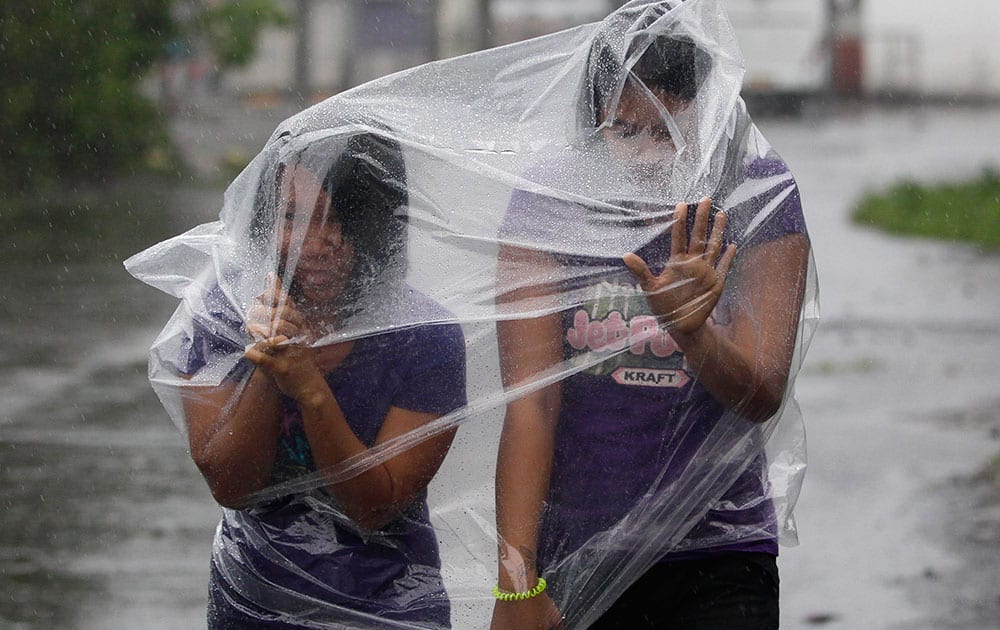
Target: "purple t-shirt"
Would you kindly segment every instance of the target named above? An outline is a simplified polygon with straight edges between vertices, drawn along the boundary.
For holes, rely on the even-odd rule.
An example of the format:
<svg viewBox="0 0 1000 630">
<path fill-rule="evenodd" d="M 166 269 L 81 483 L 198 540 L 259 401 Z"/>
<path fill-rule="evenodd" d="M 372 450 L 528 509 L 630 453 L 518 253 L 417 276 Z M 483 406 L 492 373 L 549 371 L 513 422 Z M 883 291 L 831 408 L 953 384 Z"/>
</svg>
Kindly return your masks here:
<svg viewBox="0 0 1000 630">
<path fill-rule="evenodd" d="M 584 303 L 563 312 L 564 358 L 569 361 L 596 351 L 622 351 L 564 380 L 550 489 L 540 534 L 538 557 L 540 566 L 548 568 L 582 546 L 589 538 L 614 526 L 640 501 L 652 500 L 670 487 L 710 438 L 714 427 L 726 410 L 702 385 L 669 333 L 659 327 L 635 279 L 620 260 L 624 251 L 608 251 L 606 256 L 568 253 L 556 246 L 555 259 L 561 265 L 576 269 L 564 283 L 575 291 L 586 285 Z M 711 509 L 666 561 L 733 550 L 777 553 L 777 528 L 772 504 L 767 497 L 764 455 L 757 456 L 716 504 L 727 509 Z M 746 172 L 753 194 L 727 210 L 726 242 L 737 244 L 743 251 L 788 234 L 806 233 L 798 192 L 783 162 L 777 159 L 752 162 Z M 539 243 L 546 248 L 559 233 L 572 233 L 573 227 L 564 223 L 574 212 L 587 213 L 589 208 L 532 193 L 515 191 L 501 230 L 501 237 L 521 244 Z M 669 256 L 670 234 L 668 227 L 636 250 L 657 274 Z M 724 324 L 734 296 L 725 293 L 712 317 Z M 755 530 L 751 540 L 733 540 L 731 532 Z M 684 551 L 694 540 L 703 549 Z M 689 212 L 689 230 L 695 213 Z"/>
<path fill-rule="evenodd" d="M 302 495 L 290 495 L 267 505 L 232 513 L 222 519 L 214 563 L 252 577 L 236 588 L 214 571 L 219 587 L 230 598 L 255 611 L 268 606 L 256 606 L 246 583 L 270 582 L 296 593 L 351 610 L 397 619 L 449 626 L 449 604 L 441 582 L 437 540 L 430 524 L 425 491 L 403 510 L 402 514 L 375 534 L 358 530 L 338 515 L 332 498 L 319 488 Z M 418 325 L 358 339 L 346 359 L 325 377 L 352 430 L 363 443 L 372 446 L 389 407 L 443 415 L 466 404 L 464 337 L 458 324 Z M 243 352 L 238 316 L 218 289 L 205 300 L 212 312 L 209 317 L 195 320 L 195 333 L 177 367 L 180 372 L 193 374 L 213 356 Z M 282 397 L 283 417 L 274 419 L 282 425 L 271 483 L 280 483 L 316 471 L 299 410 L 293 400 Z M 441 306 L 409 288 L 402 301 L 409 315 L 421 313 L 427 321 L 447 320 L 450 316 Z M 251 368 L 244 358 L 230 374 L 229 379 L 239 379 Z M 271 597 L 265 588 L 261 599 Z"/>
</svg>

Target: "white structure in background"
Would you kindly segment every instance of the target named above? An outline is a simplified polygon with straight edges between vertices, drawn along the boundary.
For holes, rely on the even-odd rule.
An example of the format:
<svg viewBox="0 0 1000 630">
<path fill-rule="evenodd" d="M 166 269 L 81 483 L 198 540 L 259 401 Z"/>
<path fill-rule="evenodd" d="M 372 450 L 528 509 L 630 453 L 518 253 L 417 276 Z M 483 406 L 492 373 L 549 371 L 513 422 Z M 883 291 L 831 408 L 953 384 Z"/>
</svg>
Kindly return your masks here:
<svg viewBox="0 0 1000 630">
<path fill-rule="evenodd" d="M 1000 47 L 992 45 L 1000 20 L 1000 0 L 963 0 L 947 4 L 936 0 L 789 0 L 726 0 L 726 5 L 748 64 L 746 86 L 749 94 L 766 93 L 795 97 L 820 93 L 832 86 L 841 93 L 894 94 L 921 96 L 1000 97 Z M 299 67 L 314 98 L 437 57 L 448 57 L 476 50 L 480 40 L 478 13 L 482 0 L 281 0 L 293 17 L 299 5 L 309 5 L 307 62 Z M 503 44 L 601 18 L 615 4 L 610 0 L 490 0 L 493 44 Z M 303 77 L 296 77 L 297 43 L 302 41 L 292 29 L 270 29 L 263 34 L 257 59 L 244 69 L 226 74 L 225 86 L 245 93 L 293 91 Z M 832 26 L 829 17 L 835 7 L 841 18 Z"/>
<path fill-rule="evenodd" d="M 312 1 L 308 38 L 311 44 L 309 53 L 308 74 L 310 85 L 331 87 L 340 84 L 340 79 L 344 72 L 341 61 L 344 51 L 353 38 L 347 18 L 348 3 L 337 0 Z M 248 93 L 291 90 L 295 84 L 296 35 L 293 28 L 267 28 L 260 37 L 256 56 L 252 63 L 243 68 L 228 72 L 225 79 L 226 86 L 237 91 Z M 294 0 L 282 0 L 281 4 L 294 24 L 297 19 L 298 3 Z"/>
<path fill-rule="evenodd" d="M 472 4 L 461 0 L 280 0 L 295 25 L 300 20 L 298 11 L 306 9 L 305 34 L 295 32 L 297 27 L 268 29 L 261 36 L 259 52 L 251 65 L 227 75 L 226 83 L 229 88 L 244 92 L 289 91 L 304 83 L 312 94 L 323 95 L 399 70 L 428 61 L 441 54 L 468 52 L 443 49 L 435 15 L 446 10 L 449 15 L 464 16 L 462 6 Z M 304 76 L 295 76 L 300 53 L 304 57 L 299 70 Z"/>
<path fill-rule="evenodd" d="M 827 87 L 829 74 L 828 55 L 826 48 L 828 33 L 826 0 L 727 0 L 726 7 L 746 61 L 747 73 L 744 81 L 745 92 L 752 95 L 765 94 L 779 98 L 798 99 L 824 91 Z"/>
<path fill-rule="evenodd" d="M 747 93 L 775 92 L 779 95 L 798 92 L 806 94 L 832 89 L 839 93 L 866 95 L 970 99 L 1000 97 L 1000 47 L 993 45 L 1000 25 L 1000 3 L 996 0 L 963 0 L 945 3 L 938 0 L 726 0 L 726 5 L 747 62 Z"/>
<path fill-rule="evenodd" d="M 961 0 L 950 2 L 935 0 L 865 0 L 862 15 L 862 26 L 865 43 L 864 68 L 866 92 L 911 92 L 939 97 L 948 96 L 979 98 L 1000 98 L 1000 47 L 995 44 L 1000 29 L 1000 3 L 996 0 Z"/>
</svg>

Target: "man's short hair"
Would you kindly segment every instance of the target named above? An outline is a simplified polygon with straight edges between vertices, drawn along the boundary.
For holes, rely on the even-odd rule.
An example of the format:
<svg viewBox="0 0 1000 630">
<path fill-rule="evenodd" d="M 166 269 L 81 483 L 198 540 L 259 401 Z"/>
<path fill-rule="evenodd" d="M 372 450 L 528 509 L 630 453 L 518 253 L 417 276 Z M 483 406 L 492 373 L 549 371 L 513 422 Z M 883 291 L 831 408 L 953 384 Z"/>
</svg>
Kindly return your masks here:
<svg viewBox="0 0 1000 630">
<path fill-rule="evenodd" d="M 639 54 L 630 70 L 649 90 L 665 92 L 687 101 L 693 100 L 712 67 L 712 57 L 684 35 L 643 34 L 632 40 L 624 57 L 626 61 Z M 612 100 L 622 81 L 623 63 L 618 60 L 612 47 L 607 40 L 599 37 L 591 48 L 590 79 L 592 90 L 592 106 L 596 123 Z"/>
</svg>

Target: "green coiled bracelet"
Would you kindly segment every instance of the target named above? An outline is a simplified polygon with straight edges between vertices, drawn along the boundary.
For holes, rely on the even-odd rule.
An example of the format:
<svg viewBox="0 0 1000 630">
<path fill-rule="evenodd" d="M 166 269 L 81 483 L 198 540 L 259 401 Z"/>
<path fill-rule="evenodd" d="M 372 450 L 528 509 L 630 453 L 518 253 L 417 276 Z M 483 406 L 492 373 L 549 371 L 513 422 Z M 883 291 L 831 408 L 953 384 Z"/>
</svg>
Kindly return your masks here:
<svg viewBox="0 0 1000 630">
<path fill-rule="evenodd" d="M 546 579 L 539 577 L 536 586 L 528 591 L 518 592 L 509 592 L 501 590 L 498 585 L 493 587 L 493 594 L 497 600 L 504 601 L 519 601 L 532 598 L 542 593 L 546 588 Z"/>
</svg>

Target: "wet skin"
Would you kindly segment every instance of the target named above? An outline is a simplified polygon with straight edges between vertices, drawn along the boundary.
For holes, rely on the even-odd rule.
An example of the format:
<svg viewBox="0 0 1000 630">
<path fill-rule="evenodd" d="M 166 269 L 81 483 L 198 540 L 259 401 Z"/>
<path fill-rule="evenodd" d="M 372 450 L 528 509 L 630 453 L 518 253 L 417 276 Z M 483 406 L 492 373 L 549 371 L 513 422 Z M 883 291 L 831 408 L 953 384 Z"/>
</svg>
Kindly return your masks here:
<svg viewBox="0 0 1000 630">
<path fill-rule="evenodd" d="M 614 113 L 602 112 L 601 134 L 612 156 L 623 163 L 632 165 L 655 164 L 671 160 L 683 143 L 674 138 L 666 116 L 672 117 L 676 127 L 683 127 L 683 117 L 690 107 L 690 102 L 661 90 L 649 90 L 630 81 L 624 86 Z"/>
<path fill-rule="evenodd" d="M 343 237 L 343 227 L 327 193 L 316 176 L 303 168 L 297 168 L 285 173 L 280 182 L 280 200 L 284 211 L 279 220 L 281 233 L 280 250 L 281 267 L 293 269 L 291 275 L 284 278 L 285 284 L 293 286 L 301 305 L 305 307 L 316 307 L 336 301 L 342 294 L 354 265 L 354 247 Z"/>
</svg>

